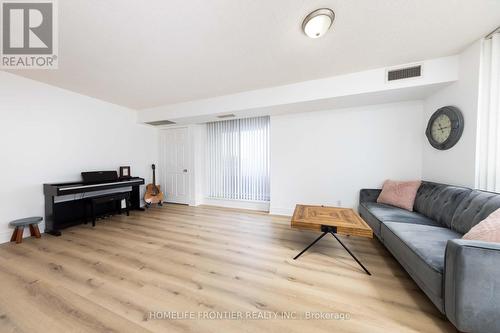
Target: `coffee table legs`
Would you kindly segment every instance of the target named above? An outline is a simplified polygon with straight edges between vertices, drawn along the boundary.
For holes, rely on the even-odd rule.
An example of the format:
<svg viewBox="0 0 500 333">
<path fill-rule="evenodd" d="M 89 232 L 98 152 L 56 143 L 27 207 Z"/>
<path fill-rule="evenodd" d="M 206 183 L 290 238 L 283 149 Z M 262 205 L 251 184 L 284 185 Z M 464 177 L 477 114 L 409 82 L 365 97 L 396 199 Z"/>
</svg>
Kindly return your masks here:
<svg viewBox="0 0 500 333">
<path fill-rule="evenodd" d="M 342 246 L 361 267 L 368 275 L 372 275 L 371 274 L 367 269 L 357 258 L 347 247 L 347 246 L 343 244 L 341 240 L 336 236 L 334 232 L 330 231 L 325 231 L 316 239 L 309 245 L 296 256 L 292 259 L 296 260 L 298 258 L 327 234 L 331 232 L 332 235 Z"/>
<path fill-rule="evenodd" d="M 368 275 L 372 275 L 371 274 L 367 269 L 357 258 L 342 242 L 333 232 L 330 232 L 332 235 L 342 246 L 351 256 L 363 269 Z"/>
<path fill-rule="evenodd" d="M 296 256 L 292 259 L 296 260 L 298 258 L 305 252 L 310 248 L 322 238 L 329 232 L 325 232 L 321 235 L 309 245 L 302 251 Z"/>
</svg>

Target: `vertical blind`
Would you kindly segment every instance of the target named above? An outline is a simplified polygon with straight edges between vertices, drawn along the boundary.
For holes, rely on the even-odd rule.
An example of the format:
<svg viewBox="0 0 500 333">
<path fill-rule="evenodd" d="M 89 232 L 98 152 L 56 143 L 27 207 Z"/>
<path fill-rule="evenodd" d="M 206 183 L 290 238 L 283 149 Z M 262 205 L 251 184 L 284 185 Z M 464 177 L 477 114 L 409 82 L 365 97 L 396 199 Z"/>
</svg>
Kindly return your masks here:
<svg viewBox="0 0 500 333">
<path fill-rule="evenodd" d="M 477 187 L 484 190 L 500 192 L 500 33 L 494 33 L 492 37 L 483 41 L 480 80 L 479 111 L 478 148 L 478 164 Z"/>
<path fill-rule="evenodd" d="M 208 197 L 212 198 L 238 200 L 265 201 L 270 201 L 269 172 L 270 165 L 269 148 L 269 128 L 270 121 L 269 117 L 252 118 L 213 122 L 207 124 L 207 181 Z"/>
</svg>

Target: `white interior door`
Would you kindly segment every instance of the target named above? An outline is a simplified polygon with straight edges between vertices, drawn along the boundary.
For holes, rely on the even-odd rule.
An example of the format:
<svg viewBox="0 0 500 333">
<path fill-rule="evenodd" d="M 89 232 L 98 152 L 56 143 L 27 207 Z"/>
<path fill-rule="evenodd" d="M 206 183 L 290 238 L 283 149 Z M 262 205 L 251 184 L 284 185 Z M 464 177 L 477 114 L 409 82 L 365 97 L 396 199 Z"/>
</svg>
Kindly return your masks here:
<svg viewBox="0 0 500 333">
<path fill-rule="evenodd" d="M 174 203 L 187 204 L 189 199 L 189 154 L 188 127 L 161 130 L 161 136 L 162 162 L 163 166 L 162 175 L 162 186 L 165 197 L 165 201 Z"/>
</svg>

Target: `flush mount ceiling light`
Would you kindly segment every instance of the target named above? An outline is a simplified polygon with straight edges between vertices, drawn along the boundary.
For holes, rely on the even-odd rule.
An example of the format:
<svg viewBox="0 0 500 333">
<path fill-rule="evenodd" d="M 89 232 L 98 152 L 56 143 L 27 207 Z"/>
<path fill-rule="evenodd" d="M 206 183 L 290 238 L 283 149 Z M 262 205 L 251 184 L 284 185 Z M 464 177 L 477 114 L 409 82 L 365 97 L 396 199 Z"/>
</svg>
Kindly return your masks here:
<svg viewBox="0 0 500 333">
<path fill-rule="evenodd" d="M 327 8 L 321 8 L 312 12 L 306 16 L 302 24 L 302 28 L 304 32 L 308 37 L 313 38 L 318 38 L 325 34 L 329 29 L 334 21 L 335 15 L 331 9 Z"/>
</svg>

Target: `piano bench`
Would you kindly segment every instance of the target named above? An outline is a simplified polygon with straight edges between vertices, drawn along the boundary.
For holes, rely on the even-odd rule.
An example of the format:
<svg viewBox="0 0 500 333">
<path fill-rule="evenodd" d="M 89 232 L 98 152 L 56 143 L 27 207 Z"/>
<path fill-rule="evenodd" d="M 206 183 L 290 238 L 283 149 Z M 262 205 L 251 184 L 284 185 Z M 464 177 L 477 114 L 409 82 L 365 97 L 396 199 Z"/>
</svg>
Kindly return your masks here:
<svg viewBox="0 0 500 333">
<path fill-rule="evenodd" d="M 16 241 L 16 243 L 21 243 L 23 237 L 24 227 L 29 226 L 31 236 L 38 238 L 42 237 L 41 236 L 38 225 L 43 219 L 42 217 L 28 217 L 30 218 L 25 218 L 17 220 L 12 221 L 8 224 L 15 228 L 11 238 L 10 242 Z"/>
<path fill-rule="evenodd" d="M 126 205 L 125 206 L 127 216 L 129 216 L 130 206 L 130 192 L 125 192 L 121 193 L 115 193 L 98 196 L 89 198 L 85 200 L 85 225 L 87 222 L 87 206 L 90 206 L 90 209 L 92 221 L 92 226 L 95 227 L 96 217 L 95 213 L 97 205 L 113 202 L 117 208 L 117 211 L 120 215 L 122 211 L 121 204 L 122 200 L 125 200 Z"/>
</svg>

